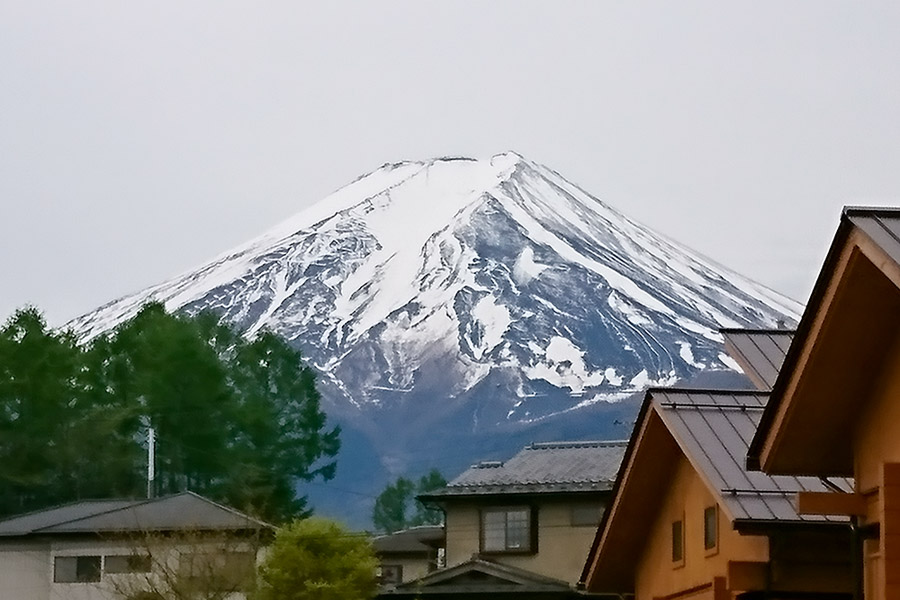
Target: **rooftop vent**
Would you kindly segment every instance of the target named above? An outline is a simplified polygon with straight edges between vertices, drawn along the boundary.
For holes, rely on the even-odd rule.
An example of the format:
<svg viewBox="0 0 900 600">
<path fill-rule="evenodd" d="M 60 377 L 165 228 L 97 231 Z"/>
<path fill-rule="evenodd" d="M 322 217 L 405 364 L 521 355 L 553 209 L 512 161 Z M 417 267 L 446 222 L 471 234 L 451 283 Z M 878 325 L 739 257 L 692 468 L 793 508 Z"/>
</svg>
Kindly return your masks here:
<svg viewBox="0 0 900 600">
<path fill-rule="evenodd" d="M 482 461 L 473 466 L 476 468 L 499 468 L 503 466 L 503 461 Z"/>
</svg>

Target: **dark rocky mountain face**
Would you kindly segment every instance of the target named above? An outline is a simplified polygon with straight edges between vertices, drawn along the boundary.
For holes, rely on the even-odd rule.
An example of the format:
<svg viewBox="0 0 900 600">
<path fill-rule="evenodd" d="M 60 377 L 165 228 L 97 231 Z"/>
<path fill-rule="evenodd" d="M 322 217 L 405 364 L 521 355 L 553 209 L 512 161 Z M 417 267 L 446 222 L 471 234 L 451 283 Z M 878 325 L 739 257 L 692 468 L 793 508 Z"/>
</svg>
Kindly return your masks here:
<svg viewBox="0 0 900 600">
<path fill-rule="evenodd" d="M 316 368 L 327 411 L 344 426 L 344 446 L 335 483 L 304 487 L 321 511 L 364 524 L 373 497 L 390 477 L 438 468 L 451 476 L 478 458 L 504 458 L 531 440 L 627 438 L 636 409 L 634 399 L 647 385 L 660 385 L 735 368 L 723 351 L 718 327 L 771 327 L 795 322 L 800 305 L 717 264 L 631 220 L 548 169 L 510 152 L 487 160 L 446 159 L 388 164 L 352 183 L 264 235 L 184 275 L 106 305 L 69 324 L 88 337 L 131 317 L 145 301 L 163 301 L 170 310 L 215 310 L 251 336 L 265 326 L 290 340 Z"/>
</svg>

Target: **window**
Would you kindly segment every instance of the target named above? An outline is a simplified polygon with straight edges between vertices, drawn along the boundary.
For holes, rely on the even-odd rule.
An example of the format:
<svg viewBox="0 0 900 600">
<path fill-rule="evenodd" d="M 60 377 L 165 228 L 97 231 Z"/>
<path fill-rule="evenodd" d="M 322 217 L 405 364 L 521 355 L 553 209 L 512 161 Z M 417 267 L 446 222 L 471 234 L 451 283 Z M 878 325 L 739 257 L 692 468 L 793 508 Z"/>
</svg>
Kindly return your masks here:
<svg viewBox="0 0 900 600">
<path fill-rule="evenodd" d="M 82 583 L 99 582 L 101 573 L 101 556 L 57 556 L 54 561 L 54 582 L 59 583 Z"/>
<path fill-rule="evenodd" d="M 146 555 L 109 555 L 104 557 L 104 572 L 110 574 L 139 573 L 147 573 L 151 571 L 151 561 L 150 556 Z"/>
<path fill-rule="evenodd" d="M 717 548 L 717 508 L 715 506 L 705 508 L 704 513 L 704 548 L 707 550 L 711 550 Z"/>
<path fill-rule="evenodd" d="M 571 526 L 590 526 L 595 527 L 599 525 L 603 512 L 603 503 L 574 504 L 571 509 Z"/>
<path fill-rule="evenodd" d="M 186 553 L 181 555 L 179 566 L 180 572 L 189 586 L 199 590 L 236 591 L 247 589 L 252 582 L 255 571 L 255 555 L 250 552 L 211 552 L 209 553 Z"/>
<path fill-rule="evenodd" d="M 384 564 L 379 567 L 379 577 L 381 585 L 386 585 L 388 584 L 395 585 L 402 582 L 402 565 L 390 565 Z"/>
<path fill-rule="evenodd" d="M 532 534 L 531 511 L 528 507 L 518 507 L 505 509 L 492 509 L 483 511 L 481 515 L 482 543 L 482 552 L 532 552 Z"/>
<path fill-rule="evenodd" d="M 677 520 L 672 523 L 672 561 L 678 563 L 682 562 L 684 559 L 684 545 L 683 524 L 683 520 Z"/>
</svg>

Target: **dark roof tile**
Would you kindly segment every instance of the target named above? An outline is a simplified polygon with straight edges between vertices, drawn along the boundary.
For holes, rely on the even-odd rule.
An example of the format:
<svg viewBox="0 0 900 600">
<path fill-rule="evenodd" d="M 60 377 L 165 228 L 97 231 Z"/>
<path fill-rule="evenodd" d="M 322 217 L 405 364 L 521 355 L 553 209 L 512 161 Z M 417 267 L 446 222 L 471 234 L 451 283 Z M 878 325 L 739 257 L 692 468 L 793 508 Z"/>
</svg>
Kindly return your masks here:
<svg viewBox="0 0 900 600">
<path fill-rule="evenodd" d="M 627 441 L 579 441 L 539 443 L 528 445 L 507 462 L 490 461 L 474 465 L 453 480 L 444 488 L 427 496 L 445 496 L 481 494 L 588 491 L 611 489 L 622 460 L 627 445 Z"/>
</svg>

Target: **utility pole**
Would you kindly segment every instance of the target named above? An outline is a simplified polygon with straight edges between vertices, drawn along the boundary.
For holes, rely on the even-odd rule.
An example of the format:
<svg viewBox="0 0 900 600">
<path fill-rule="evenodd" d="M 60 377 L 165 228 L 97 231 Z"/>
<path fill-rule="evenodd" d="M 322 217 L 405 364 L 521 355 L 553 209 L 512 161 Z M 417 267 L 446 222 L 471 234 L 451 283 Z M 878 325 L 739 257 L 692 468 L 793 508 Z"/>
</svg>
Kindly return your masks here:
<svg viewBox="0 0 900 600">
<path fill-rule="evenodd" d="M 152 426 L 148 428 L 148 456 L 147 479 L 147 498 L 149 499 L 154 497 L 155 470 L 155 446 L 156 440 L 154 428 Z"/>
</svg>

